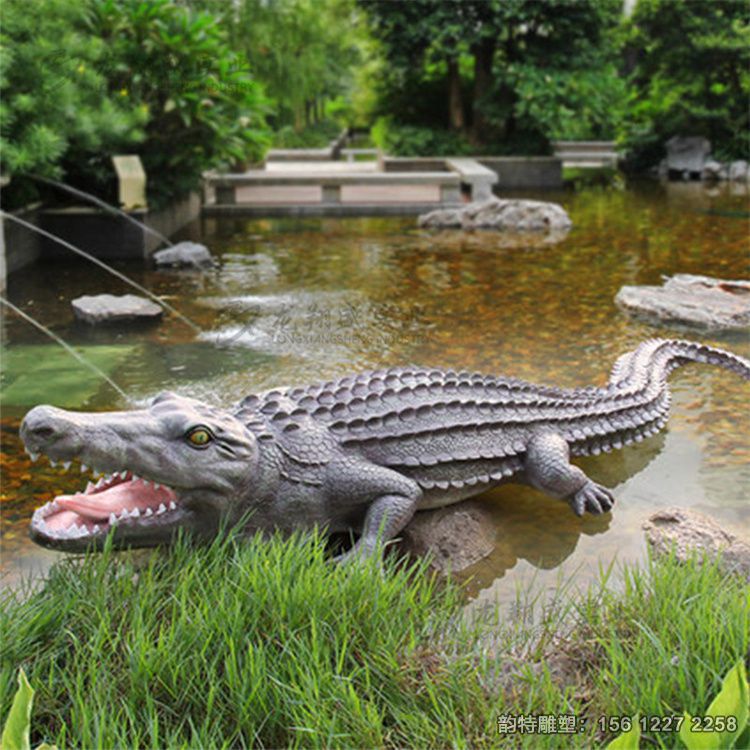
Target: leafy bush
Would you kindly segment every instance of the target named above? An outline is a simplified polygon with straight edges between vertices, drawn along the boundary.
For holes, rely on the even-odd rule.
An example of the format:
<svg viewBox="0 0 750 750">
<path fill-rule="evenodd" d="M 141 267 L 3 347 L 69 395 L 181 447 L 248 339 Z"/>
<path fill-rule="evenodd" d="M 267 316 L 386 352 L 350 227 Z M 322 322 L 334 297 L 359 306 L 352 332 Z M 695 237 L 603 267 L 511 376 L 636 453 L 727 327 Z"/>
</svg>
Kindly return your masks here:
<svg viewBox="0 0 750 750">
<path fill-rule="evenodd" d="M 106 44 L 83 28 L 85 17 L 82 4 L 62 0 L 42 0 L 32 3 L 21 0 L 6 0 L 2 4 L 2 26 L 0 50 L 0 84 L 2 91 L 0 102 L 0 162 L 3 175 L 35 173 L 54 178 L 63 177 L 63 160 L 86 162 L 86 155 L 115 153 L 119 150 L 130 150 L 143 136 L 142 128 L 147 113 L 119 97 L 109 96 L 106 78 L 101 71 L 108 52 Z M 32 187 L 21 182 L 20 202 L 35 197 Z"/>
<path fill-rule="evenodd" d="M 102 39 L 110 52 L 107 80 L 110 91 L 129 103 L 131 108 L 147 112 L 146 137 L 138 150 L 148 176 L 149 205 L 158 206 L 197 187 L 205 170 L 239 161 L 260 159 L 269 139 L 264 119 L 266 104 L 261 88 L 250 75 L 243 57 L 232 51 L 214 16 L 177 5 L 168 0 L 93 0 L 89 23 L 91 33 Z"/>
<path fill-rule="evenodd" d="M 285 126 L 275 133 L 273 137 L 274 146 L 278 148 L 324 148 L 341 133 L 342 128 L 336 121 L 328 119 L 298 131 L 292 126 Z"/>
<path fill-rule="evenodd" d="M 453 132 L 426 127 L 399 124 L 389 117 L 380 117 L 371 130 L 371 137 L 376 146 L 388 154 L 398 156 L 441 156 L 469 154 L 476 150 L 470 145 L 466 139 Z"/>
<path fill-rule="evenodd" d="M 619 77 L 615 66 L 610 64 L 598 69 L 574 71 L 546 70 L 529 66 L 519 66 L 517 73 L 518 100 L 516 106 L 516 113 L 520 121 L 527 123 L 526 128 L 535 127 L 551 140 L 613 140 L 624 116 L 624 107 L 627 96 L 626 82 Z"/>
</svg>

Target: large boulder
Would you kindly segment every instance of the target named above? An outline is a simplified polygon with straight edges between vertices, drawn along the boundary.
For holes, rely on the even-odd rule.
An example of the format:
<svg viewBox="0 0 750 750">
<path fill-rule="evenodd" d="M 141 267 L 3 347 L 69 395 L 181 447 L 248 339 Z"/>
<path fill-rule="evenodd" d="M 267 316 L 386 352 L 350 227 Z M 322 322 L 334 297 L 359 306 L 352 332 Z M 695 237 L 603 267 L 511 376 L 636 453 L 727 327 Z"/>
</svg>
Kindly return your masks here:
<svg viewBox="0 0 750 750">
<path fill-rule="evenodd" d="M 162 267 L 173 267 L 206 268 L 213 266 L 213 259 L 210 252 L 206 246 L 196 243 L 188 241 L 184 241 L 167 248 L 154 253 L 153 258 L 157 266 Z"/>
<path fill-rule="evenodd" d="M 73 299 L 71 303 L 76 318 L 89 324 L 151 322 L 159 319 L 163 313 L 163 308 L 146 298 L 130 294 L 119 296 L 108 294 L 86 295 Z"/>
<path fill-rule="evenodd" d="M 486 229 L 519 232 L 549 232 L 569 230 L 572 224 L 569 216 L 560 205 L 548 202 L 514 199 L 501 199 L 493 197 L 485 201 L 471 203 L 459 209 L 439 209 L 420 216 L 418 220 L 419 226 L 425 228 L 460 228 L 465 230 Z"/>
<path fill-rule="evenodd" d="M 698 137 L 674 136 L 666 143 L 667 154 L 666 165 L 669 172 L 674 172 L 694 174 L 701 174 L 703 168 L 711 153 L 711 143 L 706 138 Z"/>
<path fill-rule="evenodd" d="M 750 583 L 750 545 L 735 535 L 725 530 L 712 519 L 693 510 L 677 507 L 672 507 L 655 512 L 643 525 L 647 542 L 656 556 L 674 554 L 678 561 L 684 563 L 697 553 L 713 561 L 720 555 L 720 564 L 723 570 L 741 575 Z"/>
<path fill-rule="evenodd" d="M 623 286 L 615 297 L 616 304 L 628 312 L 646 317 L 654 322 L 662 324 L 679 324 L 698 327 L 708 330 L 744 329 L 750 326 L 750 280 L 726 280 L 688 274 L 678 274 L 665 280 L 662 286 Z"/>
<path fill-rule="evenodd" d="M 457 573 L 473 565 L 491 554 L 495 547 L 495 531 L 493 521 L 489 513 L 479 502 L 468 500 L 463 502 L 437 509 L 418 512 L 402 533 L 400 546 L 403 551 L 419 557 L 428 556 L 433 569 L 442 573 Z"/>
</svg>

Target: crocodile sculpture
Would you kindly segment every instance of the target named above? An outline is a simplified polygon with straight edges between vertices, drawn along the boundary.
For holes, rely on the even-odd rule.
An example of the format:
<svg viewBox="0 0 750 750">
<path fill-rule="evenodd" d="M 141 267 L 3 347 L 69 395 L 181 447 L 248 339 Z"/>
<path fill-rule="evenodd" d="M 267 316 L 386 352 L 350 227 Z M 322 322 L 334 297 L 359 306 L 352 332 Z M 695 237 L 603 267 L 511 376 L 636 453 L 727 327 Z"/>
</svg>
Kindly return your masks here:
<svg viewBox="0 0 750 750">
<path fill-rule="evenodd" d="M 110 533 L 116 546 L 148 546 L 167 542 L 180 527 L 207 538 L 250 513 L 251 528 L 286 530 L 318 526 L 334 531 L 356 529 L 362 535 L 345 557 L 371 554 L 406 525 L 416 511 L 451 504 L 509 480 L 525 482 L 554 497 L 567 500 L 576 514 L 608 512 L 614 496 L 570 462 L 571 456 L 595 455 L 645 439 L 665 426 L 670 400 L 667 377 L 676 366 L 693 361 L 723 366 L 750 380 L 750 361 L 717 348 L 681 340 L 649 340 L 617 360 L 606 386 L 568 389 L 536 385 L 516 379 L 437 369 L 391 368 L 302 387 L 277 389 L 244 398 L 232 412 L 170 393 L 160 394 L 143 410 L 96 413 L 69 412 L 50 406 L 36 406 L 25 416 L 20 434 L 33 459 L 41 452 L 68 467 L 74 458 L 106 476 L 77 494 L 60 496 L 35 511 L 31 524 L 31 538 L 45 546 L 73 552 L 100 545 Z"/>
</svg>

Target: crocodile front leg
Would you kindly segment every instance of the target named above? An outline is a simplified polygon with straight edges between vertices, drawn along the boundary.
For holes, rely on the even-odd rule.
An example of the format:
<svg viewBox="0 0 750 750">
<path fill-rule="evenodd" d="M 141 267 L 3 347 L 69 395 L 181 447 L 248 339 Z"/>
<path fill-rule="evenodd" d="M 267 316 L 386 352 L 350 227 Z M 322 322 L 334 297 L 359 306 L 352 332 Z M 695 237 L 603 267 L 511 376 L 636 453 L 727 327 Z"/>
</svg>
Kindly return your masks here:
<svg viewBox="0 0 750 750">
<path fill-rule="evenodd" d="M 336 563 L 366 558 L 382 551 L 383 545 L 405 527 L 416 511 L 422 492 L 418 484 L 412 480 L 388 468 L 361 461 L 334 462 L 329 468 L 329 497 L 347 497 L 348 503 L 357 505 L 364 502 L 367 506 L 362 524 L 362 533 L 355 545 L 347 552 L 335 558 Z"/>
<path fill-rule="evenodd" d="M 581 517 L 586 510 L 594 514 L 600 514 L 611 510 L 615 499 L 609 490 L 595 483 L 578 467 L 570 463 L 570 455 L 569 446 L 562 436 L 555 432 L 548 431 L 533 435 L 526 446 L 525 469 L 528 480 L 533 486 L 554 497 L 567 500 L 576 514 Z"/>
<path fill-rule="evenodd" d="M 413 516 L 416 510 L 418 497 L 406 497 L 398 495 L 386 495 L 377 499 L 369 506 L 365 519 L 361 536 L 354 546 L 347 552 L 335 558 L 335 562 L 346 562 L 355 559 L 363 559 L 380 552 L 384 543 L 403 529 Z"/>
</svg>

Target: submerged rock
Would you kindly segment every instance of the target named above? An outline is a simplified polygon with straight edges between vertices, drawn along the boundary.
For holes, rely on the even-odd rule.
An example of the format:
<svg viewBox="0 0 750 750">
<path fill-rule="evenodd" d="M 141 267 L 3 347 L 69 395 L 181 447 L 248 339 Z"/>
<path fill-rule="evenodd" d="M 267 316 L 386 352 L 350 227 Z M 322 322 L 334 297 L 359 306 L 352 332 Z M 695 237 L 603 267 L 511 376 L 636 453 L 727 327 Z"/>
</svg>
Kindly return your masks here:
<svg viewBox="0 0 750 750">
<path fill-rule="evenodd" d="M 164 266 L 202 268 L 207 268 L 213 266 L 213 259 L 211 254 L 207 247 L 201 244 L 188 241 L 184 241 L 167 248 L 154 253 L 153 258 L 157 266 L 164 267 Z"/>
<path fill-rule="evenodd" d="M 418 512 L 402 533 L 401 548 L 408 553 L 418 556 L 429 556 L 433 568 L 442 573 L 454 573 L 462 571 L 488 556 L 495 549 L 495 534 L 493 521 L 488 511 L 480 503 L 469 500 L 451 506 Z"/>
<path fill-rule="evenodd" d="M 470 203 L 460 209 L 439 209 L 420 216 L 418 220 L 419 226 L 425 228 L 460 228 L 465 230 L 486 229 L 520 232 L 541 232 L 568 231 L 572 225 L 570 218 L 563 208 L 558 204 L 540 201 L 513 199 L 501 199 L 493 197 L 486 201 Z"/>
<path fill-rule="evenodd" d="M 650 516 L 643 526 L 647 542 L 656 555 L 668 555 L 674 552 L 675 558 L 681 563 L 687 562 L 694 553 L 701 553 L 712 562 L 721 554 L 720 565 L 724 571 L 739 574 L 750 582 L 750 545 L 733 534 L 725 530 L 710 518 L 692 510 L 676 507 L 672 507 L 660 511 Z"/>
<path fill-rule="evenodd" d="M 158 320 L 163 313 L 163 309 L 158 305 L 145 298 L 130 294 L 119 296 L 107 294 L 99 295 L 85 295 L 71 301 L 75 317 L 91 325 L 109 323 L 132 322 L 148 322 Z"/>
<path fill-rule="evenodd" d="M 623 286 L 615 297 L 615 302 L 626 311 L 645 316 L 658 323 L 668 324 L 672 323 L 696 326 L 711 330 L 743 329 L 750 326 L 750 280 L 726 280 L 688 274 L 678 274 L 666 279 L 662 286 Z"/>
</svg>

